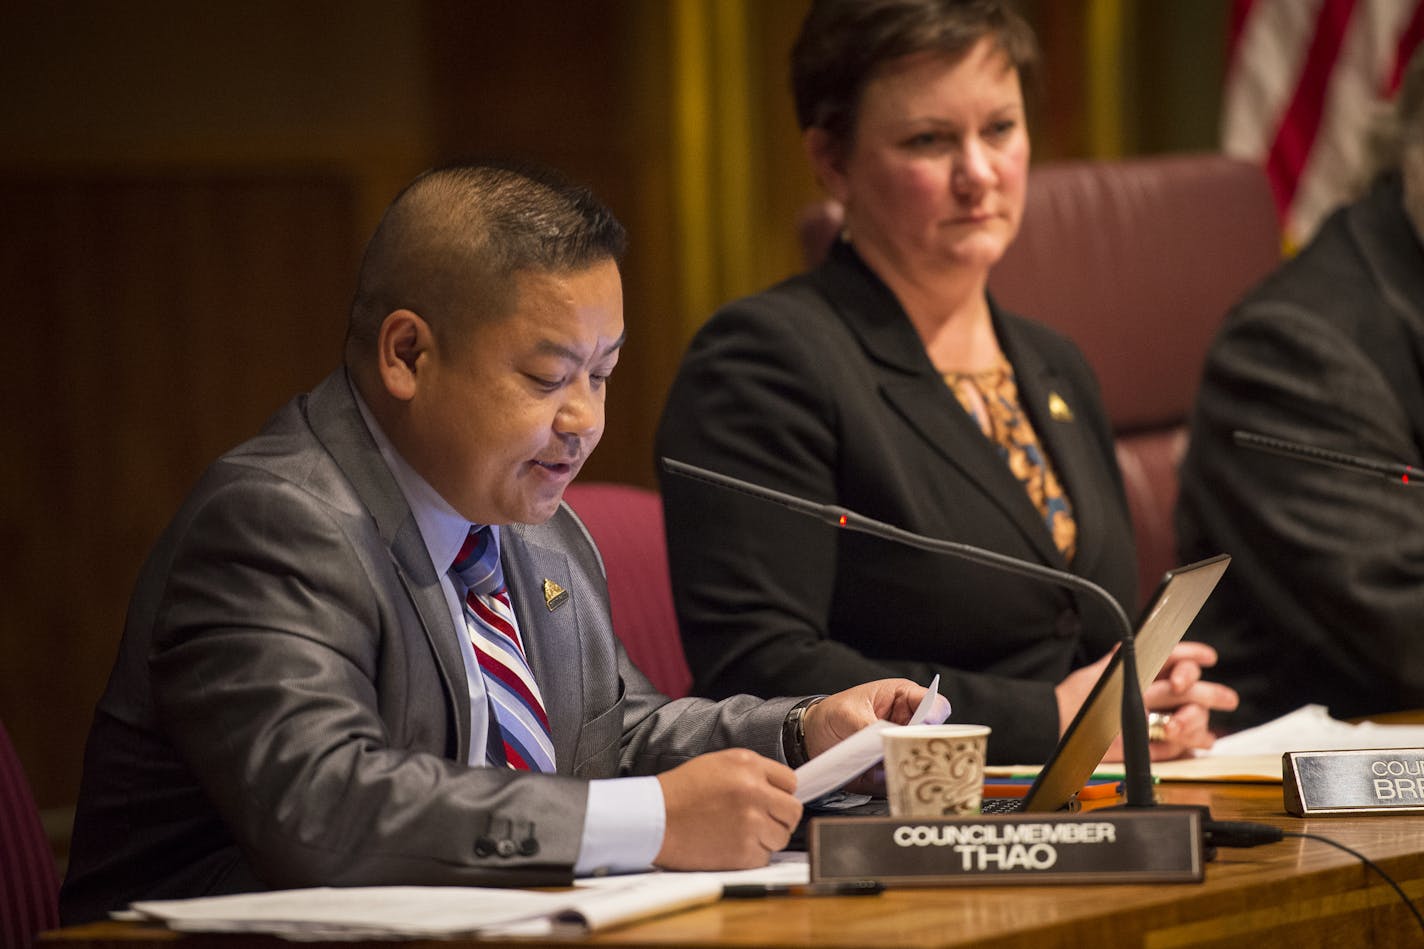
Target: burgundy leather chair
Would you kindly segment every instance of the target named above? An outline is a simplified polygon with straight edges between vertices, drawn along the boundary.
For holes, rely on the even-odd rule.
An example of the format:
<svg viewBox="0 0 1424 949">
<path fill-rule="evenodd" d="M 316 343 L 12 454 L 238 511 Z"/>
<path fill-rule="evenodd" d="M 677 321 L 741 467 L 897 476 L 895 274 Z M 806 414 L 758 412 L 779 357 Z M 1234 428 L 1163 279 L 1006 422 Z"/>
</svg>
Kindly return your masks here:
<svg viewBox="0 0 1424 949">
<path fill-rule="evenodd" d="M 19 760 L 4 728 L 0 724 L 0 949 L 31 949 L 38 933 L 58 926 L 58 874 L 52 851 L 43 831 L 35 801 Z"/>
<path fill-rule="evenodd" d="M 1136 536 L 1141 594 L 1149 597 L 1164 571 L 1177 563 L 1172 514 L 1177 495 L 1177 469 L 1186 448 L 1186 426 L 1208 345 L 1230 306 L 1280 261 L 1280 234 L 1268 181 L 1260 166 L 1211 154 L 1159 156 L 1127 160 L 1048 163 L 1033 167 L 1021 233 L 990 277 L 990 290 L 1004 307 L 1057 328 L 1080 346 L 1098 376 L 1115 437 Z M 825 201 L 804 210 L 798 224 L 807 265 L 820 261 L 839 227 L 840 209 Z"/>
<path fill-rule="evenodd" d="M 585 524 L 601 552 L 606 570 L 614 629 L 634 663 L 663 694 L 675 699 L 689 694 L 692 677 L 683 653 L 672 597 L 665 544 L 661 498 L 651 490 L 623 484 L 575 482 L 565 491 L 565 499 Z"/>
</svg>

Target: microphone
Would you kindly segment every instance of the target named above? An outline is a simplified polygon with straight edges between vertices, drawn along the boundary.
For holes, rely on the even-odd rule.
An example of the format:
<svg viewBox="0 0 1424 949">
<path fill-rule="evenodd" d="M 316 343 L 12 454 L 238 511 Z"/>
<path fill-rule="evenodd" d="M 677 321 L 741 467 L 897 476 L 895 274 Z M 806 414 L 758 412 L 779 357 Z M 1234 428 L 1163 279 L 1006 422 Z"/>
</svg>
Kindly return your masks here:
<svg viewBox="0 0 1424 949">
<path fill-rule="evenodd" d="M 1105 605 L 1120 628 L 1119 654 L 1123 670 L 1121 725 L 1123 738 L 1125 803 L 1126 807 L 1154 807 L 1146 717 L 1137 671 L 1134 628 L 1118 601 L 1101 586 L 1073 574 L 958 542 L 928 537 L 855 513 L 843 507 L 816 502 L 664 456 L 660 462 L 669 472 L 779 505 L 835 526 L 935 553 L 945 554 L 1088 594 Z"/>
<path fill-rule="evenodd" d="M 1380 475 L 1407 486 L 1419 487 L 1424 485 L 1424 472 L 1407 464 L 1367 458 L 1243 430 L 1236 430 L 1231 434 L 1235 443 L 1243 447 L 1354 472 Z"/>
</svg>

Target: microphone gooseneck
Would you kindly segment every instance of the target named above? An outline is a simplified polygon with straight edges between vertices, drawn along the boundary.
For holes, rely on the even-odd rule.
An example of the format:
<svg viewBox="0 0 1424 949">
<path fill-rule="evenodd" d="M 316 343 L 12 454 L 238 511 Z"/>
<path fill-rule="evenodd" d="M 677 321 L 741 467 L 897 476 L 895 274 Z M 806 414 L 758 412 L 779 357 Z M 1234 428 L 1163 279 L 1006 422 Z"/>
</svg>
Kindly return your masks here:
<svg viewBox="0 0 1424 949">
<path fill-rule="evenodd" d="M 1393 482 L 1412 487 L 1424 487 L 1424 471 L 1404 463 L 1367 458 L 1339 451 L 1242 430 L 1233 430 L 1232 440 L 1241 447 L 1353 472 L 1380 475 Z"/>
<path fill-rule="evenodd" d="M 1076 575 L 962 543 L 923 536 L 856 513 L 838 505 L 823 504 L 663 456 L 661 463 L 669 472 L 782 506 L 838 527 L 939 554 L 945 554 L 1088 594 L 1106 606 L 1120 629 L 1119 661 L 1122 665 L 1122 732 L 1124 759 L 1125 806 L 1132 807 L 1154 806 L 1146 718 L 1137 669 L 1133 626 L 1118 601 L 1101 586 Z"/>
</svg>

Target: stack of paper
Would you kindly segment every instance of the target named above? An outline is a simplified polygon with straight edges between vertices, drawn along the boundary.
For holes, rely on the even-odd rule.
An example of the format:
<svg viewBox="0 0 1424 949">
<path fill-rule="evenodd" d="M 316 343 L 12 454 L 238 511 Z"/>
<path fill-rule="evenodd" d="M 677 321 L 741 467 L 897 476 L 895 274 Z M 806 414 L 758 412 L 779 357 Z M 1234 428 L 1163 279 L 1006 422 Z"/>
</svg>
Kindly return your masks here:
<svg viewBox="0 0 1424 949">
<path fill-rule="evenodd" d="M 179 931 L 264 933 L 299 941 L 462 936 L 538 936 L 564 932 L 592 932 L 718 900 L 726 883 L 805 884 L 809 877 L 805 854 L 784 854 L 770 866 L 754 870 L 717 873 L 680 873 L 658 872 L 582 880 L 572 889 L 556 891 L 462 887 L 403 886 L 299 889 L 180 900 L 138 902 L 116 917 L 158 922 Z"/>
<path fill-rule="evenodd" d="M 1219 739 L 1211 749 L 1192 758 L 1152 763 L 1153 774 L 1165 780 L 1281 782 L 1282 778 L 1282 754 L 1291 751 L 1313 751 L 1379 748 L 1424 748 L 1424 726 L 1342 722 L 1331 718 L 1325 706 L 1307 705 L 1272 721 Z"/>
<path fill-rule="evenodd" d="M 171 929 L 186 931 L 264 933 L 300 940 L 360 939 L 399 937 L 446 937 L 483 934 L 542 934 L 564 929 L 589 931 L 720 899 L 722 882 L 706 874 L 649 874 L 636 877 L 626 885 L 556 892 L 468 887 L 417 887 L 413 886 L 298 889 L 185 900 L 137 902 L 125 917 L 163 922 Z"/>
</svg>

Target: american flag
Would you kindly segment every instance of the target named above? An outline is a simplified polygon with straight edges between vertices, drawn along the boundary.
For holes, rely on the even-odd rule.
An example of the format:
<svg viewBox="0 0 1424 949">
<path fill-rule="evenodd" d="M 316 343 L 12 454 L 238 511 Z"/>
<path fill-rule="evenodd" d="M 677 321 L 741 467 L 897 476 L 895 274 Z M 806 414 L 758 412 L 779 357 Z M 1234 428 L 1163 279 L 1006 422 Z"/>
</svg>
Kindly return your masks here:
<svg viewBox="0 0 1424 949">
<path fill-rule="evenodd" d="M 1389 107 L 1408 59 L 1424 37 L 1424 0 L 1234 0 L 1230 18 L 1227 69 L 1222 118 L 1222 148 L 1227 154 L 1264 163 L 1271 179 L 1288 251 L 1307 241 L 1321 220 L 1358 190 L 1368 169 L 1367 144 L 1371 124 Z"/>
</svg>

